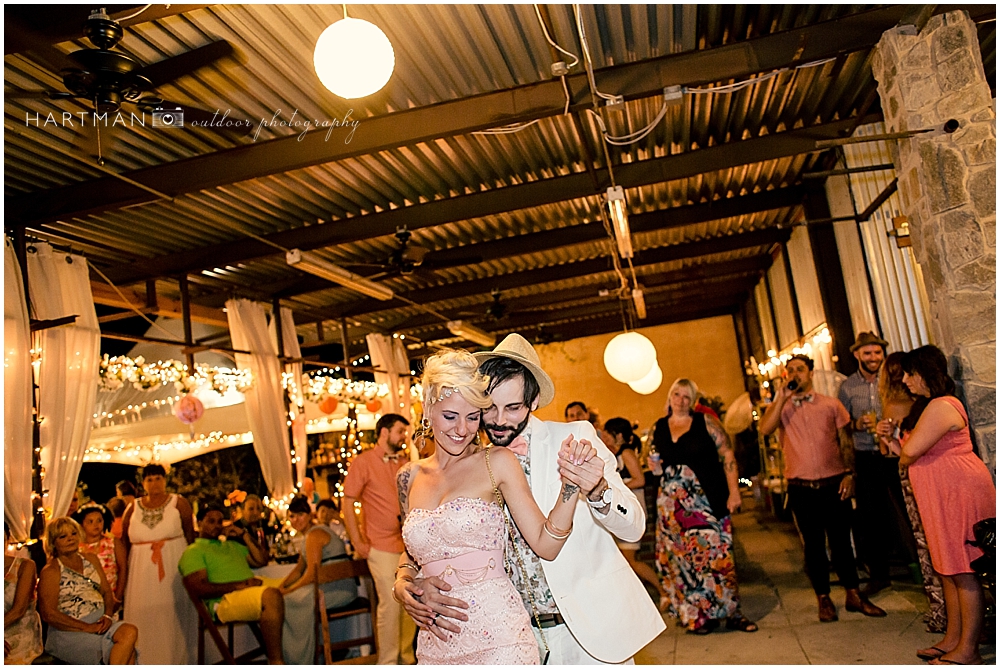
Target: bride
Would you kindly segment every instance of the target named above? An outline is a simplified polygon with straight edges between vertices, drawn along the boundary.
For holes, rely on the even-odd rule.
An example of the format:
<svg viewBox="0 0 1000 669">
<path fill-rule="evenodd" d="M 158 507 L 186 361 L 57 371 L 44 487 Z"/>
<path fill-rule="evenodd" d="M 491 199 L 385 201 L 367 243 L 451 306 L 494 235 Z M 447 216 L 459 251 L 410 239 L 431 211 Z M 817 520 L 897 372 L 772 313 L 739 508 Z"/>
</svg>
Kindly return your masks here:
<svg viewBox="0 0 1000 669">
<path fill-rule="evenodd" d="M 478 432 L 483 409 L 492 405 L 486 390 L 488 379 L 478 372 L 478 361 L 465 351 L 443 351 L 426 360 L 422 382 L 425 414 L 423 426 L 431 428 L 434 450 L 430 457 L 405 465 L 397 476 L 405 547 L 396 576 L 409 581 L 419 574 L 424 577 L 438 576 L 453 586 L 450 595 L 468 601 L 467 622 L 445 642 L 421 625 L 416 653 L 419 664 L 539 664 L 538 646 L 531 629 L 529 614 L 505 570 L 504 554 L 508 534 L 504 510 L 498 504 L 496 488 L 509 506 L 510 515 L 533 550 L 543 559 L 554 560 L 570 534 L 578 490 L 564 479 L 562 493 L 546 519 L 535 502 L 520 464 L 507 449 L 484 449 L 479 446 Z M 593 455 L 590 444 L 569 443 L 573 459 L 580 463 Z M 519 568 L 516 558 L 511 556 L 511 569 Z"/>
</svg>

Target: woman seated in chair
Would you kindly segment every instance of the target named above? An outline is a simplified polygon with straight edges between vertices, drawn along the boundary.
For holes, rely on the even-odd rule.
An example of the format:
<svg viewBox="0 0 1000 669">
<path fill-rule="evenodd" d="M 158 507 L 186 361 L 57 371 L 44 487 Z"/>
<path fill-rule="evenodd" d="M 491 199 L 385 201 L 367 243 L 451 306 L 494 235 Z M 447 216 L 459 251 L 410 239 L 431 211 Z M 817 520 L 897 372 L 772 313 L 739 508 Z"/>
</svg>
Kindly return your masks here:
<svg viewBox="0 0 1000 669">
<path fill-rule="evenodd" d="M 291 601 L 313 597 L 313 588 L 308 586 L 314 583 L 320 566 L 339 560 L 348 560 L 344 543 L 329 525 L 314 523 L 311 508 L 306 497 L 298 496 L 289 503 L 288 516 L 294 531 L 305 536 L 304 549 L 296 566 L 282 582 L 280 589 L 286 600 L 286 611 Z M 320 584 L 326 607 L 330 609 L 346 605 L 357 597 L 357 584 L 349 579 Z M 303 628 L 297 628 L 297 638 L 301 640 L 301 655 L 289 648 L 289 639 L 285 640 L 284 646 L 286 661 L 292 656 L 301 657 L 301 662 L 291 659 L 292 663 L 312 664 L 315 640 L 313 632 L 306 634 Z M 334 505 L 328 500 L 322 500 L 319 505 Z"/>
<path fill-rule="evenodd" d="M 5 618 L 4 637 L 4 664 L 30 664 L 43 652 L 41 623 L 36 608 L 36 573 L 35 564 L 32 560 L 4 553 Z M 5 546 L 10 544 L 9 529 L 5 521 L 4 526 Z"/>
<path fill-rule="evenodd" d="M 73 518 L 61 517 L 52 520 L 45 530 L 45 549 L 50 559 L 41 571 L 38 589 L 39 608 L 43 619 L 49 626 L 45 649 L 53 656 L 70 664 L 131 664 L 137 661 L 136 644 L 138 632 L 134 625 L 122 622 L 114 622 L 110 616 L 114 609 L 114 596 L 97 556 L 90 553 L 81 554 L 79 550 L 83 531 Z"/>
</svg>

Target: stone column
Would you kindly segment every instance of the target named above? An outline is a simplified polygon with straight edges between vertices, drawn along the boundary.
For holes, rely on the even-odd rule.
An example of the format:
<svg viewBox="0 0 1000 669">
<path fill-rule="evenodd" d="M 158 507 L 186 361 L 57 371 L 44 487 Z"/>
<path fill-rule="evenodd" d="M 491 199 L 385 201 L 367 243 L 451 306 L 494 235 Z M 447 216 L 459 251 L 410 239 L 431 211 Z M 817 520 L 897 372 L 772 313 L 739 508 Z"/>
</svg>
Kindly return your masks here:
<svg viewBox="0 0 1000 669">
<path fill-rule="evenodd" d="M 965 396 L 982 455 L 995 476 L 996 368 L 996 246 L 995 227 L 996 193 L 996 120 L 989 86 L 986 80 L 974 23 L 963 10 L 933 17 L 919 34 L 912 26 L 897 27 L 884 33 L 876 49 L 872 64 L 889 133 L 938 127 L 953 119 L 959 122 L 958 131 L 931 133 L 895 143 L 894 156 L 903 211 L 908 216 L 916 259 L 920 263 L 930 303 L 931 330 L 935 343 L 949 356 L 952 372 Z"/>
</svg>

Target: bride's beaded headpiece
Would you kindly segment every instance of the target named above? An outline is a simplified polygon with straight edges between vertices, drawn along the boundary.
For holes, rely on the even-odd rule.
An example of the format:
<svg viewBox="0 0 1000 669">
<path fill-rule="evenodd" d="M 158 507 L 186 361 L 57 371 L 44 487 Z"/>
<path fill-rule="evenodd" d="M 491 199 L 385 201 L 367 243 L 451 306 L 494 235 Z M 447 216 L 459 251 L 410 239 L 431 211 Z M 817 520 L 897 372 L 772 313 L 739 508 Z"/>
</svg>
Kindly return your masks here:
<svg viewBox="0 0 1000 669">
<path fill-rule="evenodd" d="M 437 397 L 430 397 L 430 404 L 432 405 L 443 400 L 449 398 L 453 394 L 459 390 L 454 387 L 442 387 Z"/>
</svg>

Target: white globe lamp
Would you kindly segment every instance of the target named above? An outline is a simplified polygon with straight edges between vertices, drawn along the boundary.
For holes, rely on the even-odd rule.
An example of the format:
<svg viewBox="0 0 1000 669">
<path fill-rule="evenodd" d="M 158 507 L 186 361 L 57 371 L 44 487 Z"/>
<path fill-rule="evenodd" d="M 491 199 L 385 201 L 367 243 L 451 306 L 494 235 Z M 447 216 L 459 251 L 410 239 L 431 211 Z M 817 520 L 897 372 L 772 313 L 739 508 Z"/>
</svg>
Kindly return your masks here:
<svg viewBox="0 0 1000 669">
<path fill-rule="evenodd" d="M 609 374 L 617 380 L 623 383 L 630 383 L 644 378 L 652 369 L 656 362 L 656 351 L 654 346 L 648 338 L 636 332 L 627 332 L 618 335 L 609 342 L 604 353 L 604 364 Z"/>
<path fill-rule="evenodd" d="M 662 371 L 657 362 L 654 362 L 653 367 L 647 375 L 639 380 L 628 384 L 634 391 L 642 395 L 649 395 L 656 391 L 662 383 L 663 377 Z"/>
<path fill-rule="evenodd" d="M 364 20 L 345 17 L 326 28 L 317 41 L 314 53 L 314 68 L 322 84 L 336 95 L 348 99 L 362 98 L 378 91 L 388 82 L 394 68 L 394 51 L 387 37 L 377 26 Z"/>
</svg>

